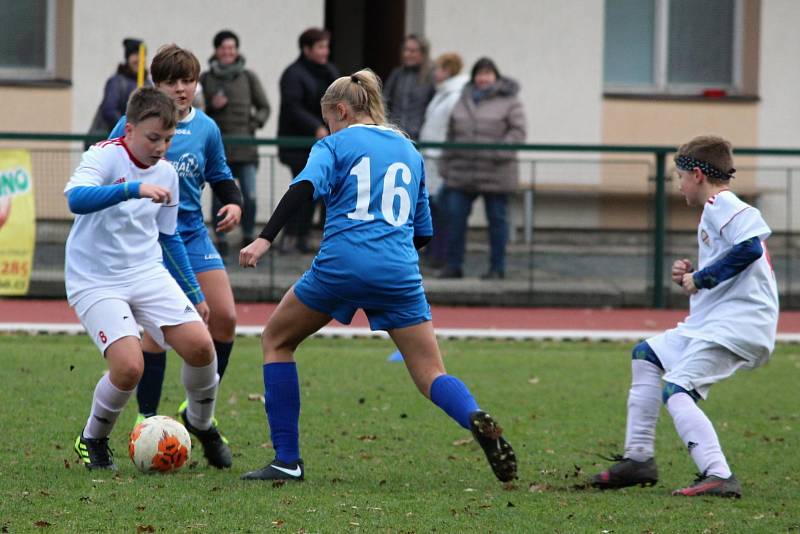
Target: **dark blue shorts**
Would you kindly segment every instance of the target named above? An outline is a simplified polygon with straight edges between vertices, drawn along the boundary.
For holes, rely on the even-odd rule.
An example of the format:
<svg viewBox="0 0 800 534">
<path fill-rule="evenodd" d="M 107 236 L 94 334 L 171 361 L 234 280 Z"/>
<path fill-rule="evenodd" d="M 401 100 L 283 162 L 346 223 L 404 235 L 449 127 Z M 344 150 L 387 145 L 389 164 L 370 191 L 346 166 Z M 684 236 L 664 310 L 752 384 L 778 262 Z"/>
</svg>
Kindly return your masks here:
<svg viewBox="0 0 800 534">
<path fill-rule="evenodd" d="M 185 246 L 190 264 L 195 274 L 213 270 L 224 270 L 225 268 L 221 257 L 212 242 L 205 225 L 190 230 L 182 229 L 180 234 Z"/>
<path fill-rule="evenodd" d="M 371 330 L 388 330 L 412 326 L 431 320 L 430 307 L 424 294 L 403 301 L 402 306 L 392 302 L 389 298 L 384 305 L 378 306 L 350 301 L 336 296 L 324 287 L 311 272 L 307 270 L 294 286 L 294 293 L 303 304 L 317 311 L 330 315 L 342 324 L 350 324 L 354 315 L 359 308 L 363 309 L 368 319 Z"/>
</svg>

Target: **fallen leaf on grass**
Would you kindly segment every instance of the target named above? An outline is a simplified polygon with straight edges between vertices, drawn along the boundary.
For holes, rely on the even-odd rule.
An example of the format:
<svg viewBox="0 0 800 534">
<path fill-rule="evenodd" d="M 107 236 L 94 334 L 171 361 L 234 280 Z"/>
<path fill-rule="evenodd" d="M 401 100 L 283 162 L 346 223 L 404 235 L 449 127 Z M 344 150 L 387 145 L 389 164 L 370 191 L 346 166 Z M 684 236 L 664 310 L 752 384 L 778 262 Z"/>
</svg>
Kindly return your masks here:
<svg viewBox="0 0 800 534">
<path fill-rule="evenodd" d="M 539 381 L 540 381 L 538 377 L 533 377 L 528 380 L 528 383 L 531 384 L 535 385 L 539 383 Z"/>
<path fill-rule="evenodd" d="M 457 446 L 461 446 L 469 444 L 473 442 L 473 438 L 463 438 L 465 439 L 461 439 L 455 440 L 452 444 L 452 445 Z"/>
<path fill-rule="evenodd" d="M 376 435 L 362 435 L 357 437 L 358 440 L 363 441 L 369 442 L 374 441 L 378 439 Z"/>
<path fill-rule="evenodd" d="M 533 483 L 529 485 L 528 491 L 534 493 L 542 493 L 550 489 L 550 485 L 545 483 L 540 484 L 534 483 Z"/>
<path fill-rule="evenodd" d="M 64 459 L 63 462 L 64 462 L 64 466 L 66 469 L 70 469 L 71 466 L 70 465 L 69 461 L 66 459 Z"/>
<path fill-rule="evenodd" d="M 44 520 L 39 520 L 33 523 L 35 527 L 44 528 L 49 527 L 52 525 L 50 523 Z"/>
<path fill-rule="evenodd" d="M 273 521 L 270 523 L 277 528 L 281 528 L 285 523 L 285 521 L 280 519 L 279 520 Z"/>
<path fill-rule="evenodd" d="M 265 399 L 263 395 L 261 394 L 248 394 L 248 401 L 258 401 L 263 403 Z"/>
<path fill-rule="evenodd" d="M 278 479 L 280 480 L 274 480 L 272 483 L 272 487 L 275 488 L 281 487 L 285 485 L 286 484 L 286 480 L 282 480 Z"/>
<path fill-rule="evenodd" d="M 138 525 L 136 531 L 138 533 L 142 533 L 144 532 L 151 533 L 155 532 L 155 528 L 151 525 Z"/>
</svg>

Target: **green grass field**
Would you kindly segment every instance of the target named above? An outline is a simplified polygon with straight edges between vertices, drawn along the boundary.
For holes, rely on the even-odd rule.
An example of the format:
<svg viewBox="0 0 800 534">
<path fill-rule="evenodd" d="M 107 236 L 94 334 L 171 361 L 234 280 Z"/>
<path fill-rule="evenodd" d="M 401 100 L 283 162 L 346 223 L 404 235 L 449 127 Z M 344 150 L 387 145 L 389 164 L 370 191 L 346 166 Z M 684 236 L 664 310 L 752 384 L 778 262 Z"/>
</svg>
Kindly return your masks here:
<svg viewBox="0 0 800 534">
<path fill-rule="evenodd" d="M 417 393 L 401 364 L 385 361 L 393 345 L 380 339 L 311 339 L 298 352 L 302 399 L 301 446 L 308 473 L 305 483 L 279 486 L 240 481 L 238 476 L 272 459 L 262 403 L 249 397 L 263 393 L 260 350 L 255 338 L 240 338 L 222 387 L 217 413 L 235 454 L 233 470 L 223 472 L 208 468 L 198 447 L 191 467 L 173 475 L 141 475 L 127 457 L 127 436 L 136 415 L 132 404 L 123 412 L 111 440 L 120 469 L 118 474 L 89 472 L 76 462 L 71 446 L 87 417 L 94 386 L 105 365 L 87 336 L 0 336 L 0 429 L 0 532 L 15 532 L 419 532 L 800 532 L 800 351 L 794 346 L 780 346 L 767 368 L 741 374 L 714 387 L 705 406 L 746 495 L 740 500 L 672 498 L 668 492 L 693 480 L 694 467 L 664 410 L 659 424 L 657 450 L 661 481 L 654 487 L 608 492 L 578 489 L 585 478 L 607 464 L 596 455 L 622 451 L 629 372 L 629 345 L 610 344 L 449 341 L 442 344 L 447 370 L 465 380 L 481 404 L 500 421 L 519 458 L 520 479 L 506 489 L 493 476 L 480 450 L 463 430 Z M 171 354 L 161 412 L 172 413 L 182 399 L 178 358 Z"/>
</svg>

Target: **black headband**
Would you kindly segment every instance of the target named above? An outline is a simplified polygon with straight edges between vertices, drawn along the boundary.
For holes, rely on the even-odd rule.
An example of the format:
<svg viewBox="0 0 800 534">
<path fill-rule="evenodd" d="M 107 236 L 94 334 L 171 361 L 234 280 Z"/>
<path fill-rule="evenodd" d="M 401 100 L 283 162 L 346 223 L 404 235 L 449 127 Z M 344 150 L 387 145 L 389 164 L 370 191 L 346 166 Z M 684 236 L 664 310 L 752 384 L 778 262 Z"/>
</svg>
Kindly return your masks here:
<svg viewBox="0 0 800 534">
<path fill-rule="evenodd" d="M 726 180 L 734 178 L 733 174 L 737 171 L 733 167 L 726 172 L 724 172 L 708 162 L 702 161 L 687 155 L 675 156 L 674 161 L 677 167 L 683 170 L 689 171 L 695 168 L 699 168 L 705 175 L 712 178 Z"/>
</svg>

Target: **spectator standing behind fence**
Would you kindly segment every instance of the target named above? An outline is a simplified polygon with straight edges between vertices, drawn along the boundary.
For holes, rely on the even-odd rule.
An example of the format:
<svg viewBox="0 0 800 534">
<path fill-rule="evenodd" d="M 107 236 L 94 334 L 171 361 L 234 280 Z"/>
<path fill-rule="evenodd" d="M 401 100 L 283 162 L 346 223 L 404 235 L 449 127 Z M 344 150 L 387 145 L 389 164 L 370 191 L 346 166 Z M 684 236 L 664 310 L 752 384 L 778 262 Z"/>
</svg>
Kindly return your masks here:
<svg viewBox="0 0 800 534">
<path fill-rule="evenodd" d="M 200 76 L 203 92 L 206 112 L 218 124 L 221 134 L 254 137 L 256 130 L 264 126 L 270 114 L 270 107 L 261 84 L 255 73 L 245 67 L 245 58 L 239 52 L 239 37 L 228 29 L 217 33 L 212 41 L 216 52 L 209 60 L 209 69 Z M 225 143 L 226 159 L 234 177 L 238 180 L 243 197 L 242 234 L 242 246 L 249 244 L 254 238 L 256 207 L 256 181 L 259 159 L 257 145 L 249 145 Z M 227 256 L 228 246 L 225 234 L 217 231 L 216 238 L 217 249 L 223 257 Z M 215 197 L 211 206 L 215 227 L 221 218 L 218 213 L 222 206 Z"/>
<path fill-rule="evenodd" d="M 320 101 L 328 86 L 339 77 L 339 70 L 328 61 L 330 52 L 330 34 L 327 30 L 316 28 L 309 28 L 302 33 L 299 38 L 300 57 L 285 69 L 280 80 L 280 108 L 278 130 L 278 136 L 294 136 L 322 138 L 329 134 L 321 113 Z M 314 201 L 309 199 L 304 202 L 287 224 L 281 243 L 281 250 L 286 251 L 295 248 L 302 253 L 310 252 L 308 242 L 314 211 Z M 279 146 L 278 152 L 280 161 L 288 166 L 293 177 L 297 176 L 306 165 L 311 147 L 297 148 Z"/>
<path fill-rule="evenodd" d="M 116 73 L 107 80 L 104 89 L 103 97 L 91 124 L 89 130 L 89 134 L 105 139 L 118 121 L 125 113 L 129 97 L 137 87 L 137 81 L 140 59 L 139 53 L 142 40 L 131 38 L 123 39 L 124 56 L 125 62 L 118 65 Z M 147 73 L 145 70 L 145 85 L 151 85 L 148 79 Z"/>
<path fill-rule="evenodd" d="M 384 86 L 383 94 L 389 115 L 390 121 L 398 126 L 408 134 L 411 139 L 415 140 L 419 139 L 420 131 L 428 104 L 434 96 L 435 88 L 433 75 L 434 69 L 429 57 L 430 45 L 426 38 L 411 34 L 405 38 L 402 48 L 402 65 L 394 69 L 389 75 Z"/>
<path fill-rule="evenodd" d="M 458 150 L 448 149 L 443 152 L 439 167 L 446 189 L 445 195 L 449 229 L 446 257 L 446 266 L 440 274 L 440 278 L 462 278 L 468 218 L 474 201 L 480 194 L 483 198 L 489 227 L 490 257 L 489 271 L 481 277 L 485 279 L 501 279 L 505 277 L 505 258 L 508 235 L 507 207 L 510 194 L 516 191 L 518 183 L 518 169 L 515 152 L 505 150 Z M 465 87 L 450 117 L 447 140 L 451 142 L 486 143 L 520 143 L 526 139 L 526 121 L 522 103 L 518 97 L 519 85 L 514 80 L 501 76 L 497 67 L 491 59 L 485 57 L 478 60 L 472 68 L 470 81 Z"/>
<path fill-rule="evenodd" d="M 436 83 L 436 91 L 426 110 L 419 137 L 420 141 L 442 142 L 446 140 L 449 122 L 452 111 L 459 99 L 463 88 L 469 79 L 466 75 L 460 74 L 463 64 L 461 57 L 456 53 L 444 53 L 435 60 L 434 79 Z M 441 186 L 442 181 L 438 171 L 438 163 L 443 150 L 436 148 L 427 148 L 422 151 L 425 158 L 426 186 L 430 194 L 430 200 L 434 229 L 434 238 L 425 251 L 430 266 L 441 267 L 444 260 L 447 239 L 446 216 L 444 208 L 444 190 Z"/>
</svg>

